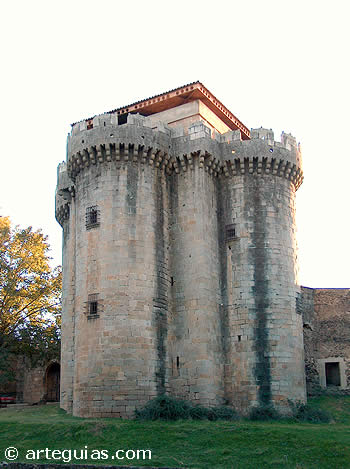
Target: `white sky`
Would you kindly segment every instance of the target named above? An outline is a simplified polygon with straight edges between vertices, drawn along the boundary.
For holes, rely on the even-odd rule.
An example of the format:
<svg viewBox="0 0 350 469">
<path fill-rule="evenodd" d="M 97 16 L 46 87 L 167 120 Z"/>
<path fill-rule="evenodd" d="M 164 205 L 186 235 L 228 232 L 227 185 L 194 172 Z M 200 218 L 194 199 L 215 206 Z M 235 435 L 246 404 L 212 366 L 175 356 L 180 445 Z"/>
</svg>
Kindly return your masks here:
<svg viewBox="0 0 350 469">
<path fill-rule="evenodd" d="M 297 194 L 298 236 L 301 284 L 310 287 L 350 287 L 349 271 L 350 259 L 349 249 L 350 227 L 349 217 L 350 155 L 349 145 L 350 77 L 349 69 L 350 31 L 349 23 L 350 3 L 346 0 L 224 1 L 105 1 L 62 1 L 3 1 L 0 10 L 1 66 L 1 107 L 0 214 L 10 216 L 15 224 L 42 229 L 49 237 L 55 265 L 61 263 L 61 229 L 54 217 L 54 196 L 57 164 L 65 159 L 67 134 L 71 123 L 192 82 L 199 80 L 249 128 L 262 126 L 273 129 L 278 141 L 282 130 L 292 133 L 302 144 L 305 180 Z"/>
</svg>

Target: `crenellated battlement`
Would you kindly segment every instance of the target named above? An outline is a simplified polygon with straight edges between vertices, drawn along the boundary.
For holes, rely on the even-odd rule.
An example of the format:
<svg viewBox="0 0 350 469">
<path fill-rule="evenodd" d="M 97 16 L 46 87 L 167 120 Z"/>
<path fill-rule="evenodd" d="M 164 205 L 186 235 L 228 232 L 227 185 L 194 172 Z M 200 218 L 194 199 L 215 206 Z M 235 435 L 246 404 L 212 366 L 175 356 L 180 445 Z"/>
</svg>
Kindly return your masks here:
<svg viewBox="0 0 350 469">
<path fill-rule="evenodd" d="M 297 143 L 295 137 L 288 133 L 282 132 L 280 142 L 274 140 L 274 133 L 272 129 L 267 129 L 262 127 L 250 130 L 250 140 L 242 139 L 241 134 L 239 130 L 233 130 L 223 133 L 219 133 L 211 129 L 209 125 L 200 120 L 193 122 L 184 133 L 184 128 L 178 127 L 172 127 L 166 124 L 162 120 L 157 121 L 153 116 L 146 117 L 139 114 L 125 114 L 123 123 L 119 123 L 119 115 L 112 113 L 107 113 L 98 115 L 91 119 L 85 120 L 72 125 L 72 130 L 68 137 L 68 151 L 73 152 L 82 143 L 101 137 L 105 138 L 109 136 L 112 137 L 119 135 L 123 135 L 123 129 L 130 126 L 138 127 L 142 131 L 148 132 L 148 129 L 167 135 L 171 140 L 188 135 L 192 141 L 203 137 L 222 143 L 230 143 L 236 141 L 248 142 L 252 140 L 261 140 L 272 146 L 284 148 L 290 151 L 300 152 L 300 144 Z"/>
<path fill-rule="evenodd" d="M 290 179 L 297 190 L 303 179 L 301 153 L 294 137 L 289 134 L 282 133 L 281 142 L 275 141 L 273 130 L 261 128 L 251 130 L 251 140 L 242 140 L 239 131 L 232 131 L 222 134 L 212 133 L 210 128 L 200 121 L 193 123 L 188 129 L 188 134 L 184 135 L 179 128 L 172 129 L 161 122 L 152 124 L 153 128 L 147 125 L 147 118 L 139 115 L 128 115 L 126 124 L 120 125 L 113 124 L 113 115 L 106 115 L 111 119 L 106 121 L 97 116 L 98 125 L 90 129 L 86 128 L 78 133 L 69 137 L 67 167 L 67 176 L 74 180 L 79 173 L 90 166 L 107 162 L 123 163 L 131 161 L 150 165 L 163 171 L 168 175 L 193 168 L 197 165 L 215 176 L 222 174 L 233 177 L 239 174 L 270 174 Z"/>
</svg>

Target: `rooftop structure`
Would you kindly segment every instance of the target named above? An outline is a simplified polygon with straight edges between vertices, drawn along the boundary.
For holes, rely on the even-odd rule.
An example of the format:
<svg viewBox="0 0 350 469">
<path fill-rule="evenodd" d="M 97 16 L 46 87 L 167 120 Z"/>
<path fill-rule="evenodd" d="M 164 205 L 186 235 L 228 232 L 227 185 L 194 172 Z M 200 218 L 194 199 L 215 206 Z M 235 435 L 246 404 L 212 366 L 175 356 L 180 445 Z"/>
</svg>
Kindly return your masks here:
<svg viewBox="0 0 350 469">
<path fill-rule="evenodd" d="M 198 115 L 199 115 L 210 124 L 217 125 L 216 129 L 219 133 L 223 133 L 229 130 L 240 130 L 242 139 L 246 140 L 250 138 L 250 130 L 241 122 L 201 83 L 198 81 L 143 100 L 138 101 L 108 112 L 114 114 L 116 114 L 121 121 L 126 121 L 127 114 L 133 114 L 137 113 L 143 116 L 149 116 L 167 111 L 176 107 L 196 101 L 201 102 L 201 106 L 196 109 Z M 94 118 L 90 118 L 85 120 L 90 123 Z M 187 107 L 194 110 L 196 107 Z M 170 114 L 162 114 L 168 117 Z M 170 120 L 167 124 L 173 124 Z"/>
</svg>

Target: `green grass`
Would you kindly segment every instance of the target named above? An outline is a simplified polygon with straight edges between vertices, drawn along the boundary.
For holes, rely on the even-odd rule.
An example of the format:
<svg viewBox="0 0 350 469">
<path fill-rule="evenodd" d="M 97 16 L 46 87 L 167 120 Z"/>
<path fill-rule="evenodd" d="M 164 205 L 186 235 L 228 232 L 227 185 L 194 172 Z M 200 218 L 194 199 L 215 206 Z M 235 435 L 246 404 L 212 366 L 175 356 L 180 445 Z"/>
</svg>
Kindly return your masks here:
<svg viewBox="0 0 350 469">
<path fill-rule="evenodd" d="M 350 397 L 320 397 L 310 400 L 311 405 L 319 406 L 330 411 L 333 417 L 332 424 L 319 424 L 297 423 L 291 421 L 265 422 L 190 421 L 186 420 L 172 422 L 158 421 L 149 422 L 106 419 L 85 419 L 72 417 L 54 405 L 31 407 L 19 410 L 9 408 L 0 410 L 0 462 L 5 461 L 4 450 L 9 446 L 16 446 L 19 451 L 19 461 L 42 463 L 47 462 L 43 457 L 38 461 L 26 461 L 25 456 L 28 449 L 83 449 L 87 445 L 89 453 L 93 450 L 108 450 L 110 455 L 118 449 L 151 449 L 153 459 L 144 461 L 129 460 L 71 461 L 77 464 L 87 462 L 91 464 L 149 466 L 187 467 L 192 468 L 252 468 L 256 469 L 271 468 L 280 468 L 317 469 L 328 468 L 337 469 L 350 468 Z"/>
</svg>

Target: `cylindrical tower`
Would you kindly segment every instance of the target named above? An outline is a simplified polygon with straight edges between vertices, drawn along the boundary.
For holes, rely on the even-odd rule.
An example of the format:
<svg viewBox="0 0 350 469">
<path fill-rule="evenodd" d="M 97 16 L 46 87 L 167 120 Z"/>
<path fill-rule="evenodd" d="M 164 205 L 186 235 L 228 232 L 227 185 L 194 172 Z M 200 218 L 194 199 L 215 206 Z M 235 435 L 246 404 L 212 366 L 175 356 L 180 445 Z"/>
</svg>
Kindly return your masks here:
<svg viewBox="0 0 350 469">
<path fill-rule="evenodd" d="M 169 357 L 171 361 L 170 392 L 177 397 L 188 399 L 197 404 L 208 406 L 223 405 L 224 399 L 222 337 L 222 326 L 220 318 L 220 271 L 217 210 L 218 159 L 204 150 L 191 152 L 191 145 L 187 142 L 183 147 L 176 150 L 181 157 L 174 158 L 173 165 L 175 170 L 169 180 L 171 216 L 170 232 L 172 296 L 172 313 L 169 319 L 169 334 L 168 339 Z M 199 147 L 194 143 L 193 148 Z"/>
<path fill-rule="evenodd" d="M 63 258 L 64 262 L 64 308 L 62 362 L 65 367 L 62 390 L 62 406 L 77 416 L 132 416 L 136 406 L 141 406 L 158 394 L 165 392 L 167 377 L 166 341 L 169 280 L 168 263 L 168 215 L 165 188 L 165 175 L 168 159 L 169 138 L 163 133 L 155 142 L 153 130 L 132 125 L 118 126 L 111 115 L 105 115 L 90 122 L 83 122 L 80 129 L 74 128 L 68 144 L 68 158 L 65 177 L 74 183 L 74 201 L 70 203 L 69 222 L 62 222 L 64 230 Z M 58 188 L 58 206 L 63 203 L 61 199 L 66 190 L 62 175 Z"/>
<path fill-rule="evenodd" d="M 300 153 L 292 136 L 283 134 L 281 143 L 274 142 L 273 133 L 264 129 L 259 129 L 251 132 L 251 140 L 231 143 L 233 156 L 225 158 L 225 173 L 227 177 L 222 182 L 222 189 L 226 237 L 227 267 L 227 301 L 226 312 L 231 336 L 229 356 L 231 374 L 228 395 L 232 404 L 246 412 L 251 406 L 273 404 L 282 411 L 288 408 L 288 399 L 305 401 L 304 353 L 301 315 L 297 313 L 296 303 L 299 292 L 297 280 L 297 257 L 295 233 L 295 191 L 302 182 Z"/>
</svg>

